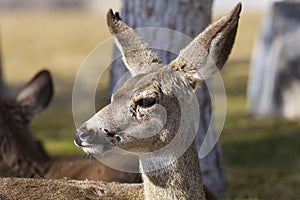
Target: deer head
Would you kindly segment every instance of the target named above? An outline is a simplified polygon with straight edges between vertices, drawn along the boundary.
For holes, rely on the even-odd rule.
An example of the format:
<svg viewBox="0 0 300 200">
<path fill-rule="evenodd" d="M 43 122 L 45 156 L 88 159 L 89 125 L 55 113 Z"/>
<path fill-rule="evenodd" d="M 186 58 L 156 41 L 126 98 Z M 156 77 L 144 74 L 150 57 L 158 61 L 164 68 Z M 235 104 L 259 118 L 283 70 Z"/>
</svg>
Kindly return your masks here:
<svg viewBox="0 0 300 200">
<path fill-rule="evenodd" d="M 47 107 L 53 95 L 53 86 L 51 77 L 49 71 L 41 71 L 28 83 L 25 86 L 20 92 L 15 100 L 11 99 L 0 99 L 0 148 L 1 154 L 0 160 L 10 165 L 16 164 L 16 162 L 22 162 L 21 159 L 27 159 L 37 161 L 42 161 L 48 158 L 48 157 L 42 150 L 40 145 L 33 137 L 29 129 L 29 125 L 34 115 L 40 112 Z"/>
<path fill-rule="evenodd" d="M 126 83 L 113 94 L 110 104 L 103 108 L 90 119 L 77 129 L 75 137 L 75 144 L 82 147 L 85 152 L 93 154 L 102 153 L 112 148 L 116 147 L 133 152 L 150 152 L 155 151 L 163 147 L 172 141 L 179 129 L 182 112 L 182 107 L 186 107 L 187 111 L 193 112 L 196 102 L 193 100 L 194 92 L 198 84 L 211 76 L 216 71 L 221 70 L 231 51 L 235 38 L 238 26 L 239 14 L 241 10 L 240 2 L 230 13 L 211 25 L 194 39 L 187 47 L 183 49 L 175 60 L 163 67 L 162 62 L 155 52 L 152 51 L 149 45 L 140 38 L 134 30 L 121 20 L 118 13 L 114 13 L 111 9 L 107 15 L 107 24 L 111 33 L 114 35 L 115 42 L 122 53 L 122 57 L 132 76 Z M 193 127 L 194 121 L 188 118 L 184 119 L 187 123 L 186 131 L 195 132 Z M 180 135 L 182 141 L 186 140 L 187 135 Z"/>
</svg>

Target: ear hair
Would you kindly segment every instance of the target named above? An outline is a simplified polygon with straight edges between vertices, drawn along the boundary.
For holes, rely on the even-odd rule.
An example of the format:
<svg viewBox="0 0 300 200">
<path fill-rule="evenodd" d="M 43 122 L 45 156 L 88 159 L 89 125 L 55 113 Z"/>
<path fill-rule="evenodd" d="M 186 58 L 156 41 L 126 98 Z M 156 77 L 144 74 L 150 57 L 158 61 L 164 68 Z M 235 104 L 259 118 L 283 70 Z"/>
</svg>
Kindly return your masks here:
<svg viewBox="0 0 300 200">
<path fill-rule="evenodd" d="M 31 107 L 32 110 L 33 108 L 33 114 L 35 114 L 41 111 L 45 108 L 47 107 L 51 100 L 54 92 L 52 80 L 50 73 L 46 70 L 43 70 L 37 74 L 30 82 L 26 84 L 17 97 L 17 101 L 22 105 Z"/>
<path fill-rule="evenodd" d="M 195 38 L 187 47 L 180 51 L 179 56 L 173 61 L 168 65 L 172 68 L 178 71 L 182 71 L 193 87 L 203 80 L 212 76 L 212 74 L 219 70 L 221 70 L 228 58 L 234 43 L 235 38 L 238 26 L 239 16 L 241 9 L 241 3 L 238 3 L 232 11 L 227 15 L 223 17 L 211 25 Z"/>
<path fill-rule="evenodd" d="M 145 73 L 162 67 L 162 62 L 156 53 L 152 51 L 148 43 L 147 43 L 130 27 L 121 19 L 118 12 L 115 13 L 110 9 L 107 14 L 107 24 L 110 31 L 114 36 L 116 45 L 122 53 L 124 63 L 131 73 L 134 76 L 138 74 Z"/>
</svg>

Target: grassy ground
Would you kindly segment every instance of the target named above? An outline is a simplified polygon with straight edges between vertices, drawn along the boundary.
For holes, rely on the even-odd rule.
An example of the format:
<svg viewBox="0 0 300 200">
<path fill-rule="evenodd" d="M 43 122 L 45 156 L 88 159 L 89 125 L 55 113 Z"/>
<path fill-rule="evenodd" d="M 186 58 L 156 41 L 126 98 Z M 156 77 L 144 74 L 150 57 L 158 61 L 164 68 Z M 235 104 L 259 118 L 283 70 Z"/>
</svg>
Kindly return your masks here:
<svg viewBox="0 0 300 200">
<path fill-rule="evenodd" d="M 36 137 L 44 141 L 47 151 L 53 155 L 80 154 L 81 150 L 73 145 L 74 122 L 72 118 L 71 103 L 73 80 L 80 65 L 91 50 L 99 43 L 109 37 L 104 21 L 104 12 L 98 15 L 85 13 L 79 11 L 43 12 L 0 13 L 2 48 L 4 63 L 4 73 L 6 81 L 15 92 L 40 69 L 45 68 L 50 69 L 54 77 L 56 92 L 53 102 L 47 110 L 34 119 L 32 128 Z M 228 99 L 227 116 L 223 133 L 220 141 L 223 147 L 225 163 L 229 181 L 230 198 L 273 199 L 298 199 L 300 195 L 300 157 L 300 123 L 296 121 L 289 121 L 282 119 L 256 119 L 248 115 L 246 111 L 246 90 L 251 52 L 254 37 L 258 30 L 261 15 L 252 13 L 242 16 L 236 44 L 229 61 L 224 69 L 223 74 Z M 103 106 L 107 101 L 108 75 L 106 75 L 99 85 L 97 106 Z M 100 61 L 110 59 L 99 54 Z M 108 51 L 112 50 L 109 45 Z"/>
</svg>

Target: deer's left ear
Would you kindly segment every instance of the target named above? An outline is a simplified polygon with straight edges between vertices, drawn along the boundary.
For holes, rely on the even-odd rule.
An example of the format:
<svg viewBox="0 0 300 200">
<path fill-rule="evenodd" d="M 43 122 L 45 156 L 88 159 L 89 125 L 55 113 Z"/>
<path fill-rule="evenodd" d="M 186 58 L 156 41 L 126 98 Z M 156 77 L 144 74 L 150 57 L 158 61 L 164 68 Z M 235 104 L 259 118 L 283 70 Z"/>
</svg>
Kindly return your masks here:
<svg viewBox="0 0 300 200">
<path fill-rule="evenodd" d="M 143 73 L 146 73 L 150 71 L 156 70 L 162 67 L 162 63 L 160 59 L 156 53 L 152 51 L 148 43 L 147 43 L 130 27 L 121 19 L 118 12 L 114 13 L 110 9 L 107 14 L 107 24 L 110 31 L 113 35 L 115 40 L 116 45 L 122 54 L 123 60 L 126 66 L 131 73 L 132 76 Z"/>
<path fill-rule="evenodd" d="M 201 82 L 205 79 L 210 77 L 215 72 L 218 70 L 221 70 L 228 58 L 234 43 L 238 26 L 239 17 L 241 10 L 241 3 L 238 3 L 232 11 L 227 15 L 223 17 L 211 25 L 194 39 L 187 47 L 180 51 L 179 56 L 173 61 L 168 66 L 178 71 L 182 71 L 187 79 L 191 83 L 193 87 L 196 87 L 197 83 Z"/>
<path fill-rule="evenodd" d="M 47 107 L 51 100 L 54 92 L 52 80 L 50 73 L 46 70 L 42 70 L 28 83 L 25 86 L 18 95 L 17 98 L 17 102 L 24 106 L 29 106 L 32 110 L 34 115 L 35 114 L 36 114 L 43 110 L 43 109 Z"/>
</svg>

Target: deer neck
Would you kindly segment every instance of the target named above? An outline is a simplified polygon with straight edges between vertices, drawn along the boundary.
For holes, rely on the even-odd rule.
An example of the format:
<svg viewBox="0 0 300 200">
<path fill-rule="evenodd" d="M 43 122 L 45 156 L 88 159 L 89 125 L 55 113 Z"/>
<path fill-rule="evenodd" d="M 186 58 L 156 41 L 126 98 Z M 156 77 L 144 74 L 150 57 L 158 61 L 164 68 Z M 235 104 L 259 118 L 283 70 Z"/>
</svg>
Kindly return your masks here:
<svg viewBox="0 0 300 200">
<path fill-rule="evenodd" d="M 171 164 L 164 168 L 151 172 L 143 172 L 143 167 L 146 164 L 152 164 L 150 163 L 143 163 L 143 161 L 140 162 L 144 184 L 145 195 L 145 199 L 149 200 L 152 199 L 187 199 L 191 200 L 193 199 L 202 200 L 206 199 L 201 179 L 201 175 L 195 141 L 194 141 L 184 154 L 176 160 Z"/>
</svg>

